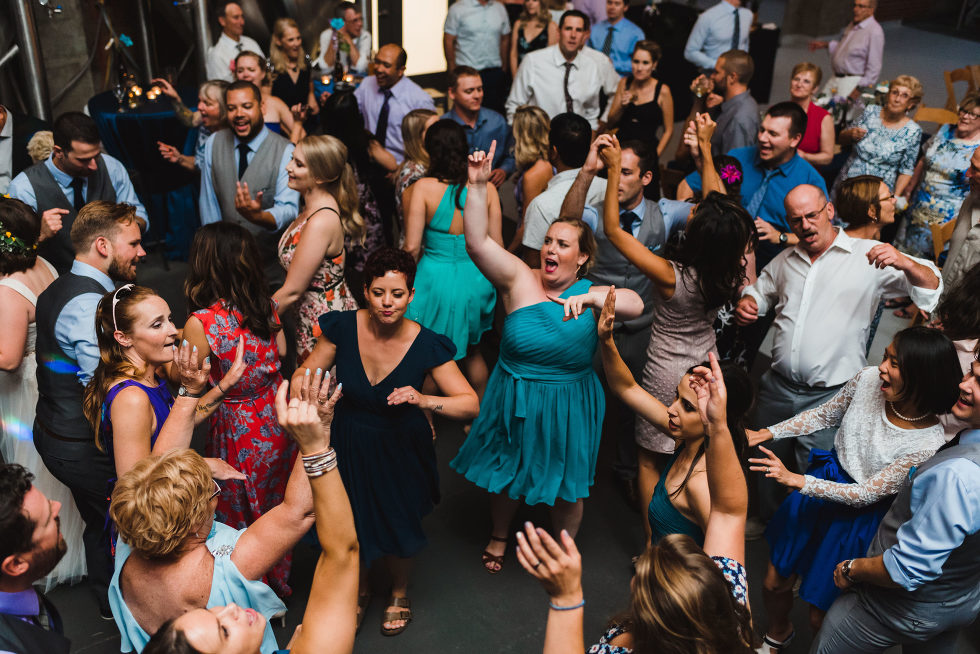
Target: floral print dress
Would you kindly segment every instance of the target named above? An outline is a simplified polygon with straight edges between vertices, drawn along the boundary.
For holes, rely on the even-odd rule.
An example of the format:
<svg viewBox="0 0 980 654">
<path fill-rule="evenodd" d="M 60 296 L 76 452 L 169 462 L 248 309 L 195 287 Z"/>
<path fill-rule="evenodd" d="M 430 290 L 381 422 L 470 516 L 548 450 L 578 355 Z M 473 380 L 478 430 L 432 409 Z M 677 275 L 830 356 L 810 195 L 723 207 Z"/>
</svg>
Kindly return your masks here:
<svg viewBox="0 0 980 654">
<path fill-rule="evenodd" d="M 245 371 L 239 382 L 229 390 L 220 406 L 210 419 L 210 429 L 204 456 L 222 459 L 246 476 L 246 480 L 222 480 L 216 515 L 217 520 L 236 529 L 246 528 L 267 511 L 282 503 L 287 482 L 296 452 L 295 445 L 279 424 L 275 407 L 275 394 L 282 381 L 278 351 L 274 334 L 269 340 L 262 339 L 241 326 L 241 314 L 221 301 L 192 314 L 202 322 L 212 355 L 211 382 L 217 384 L 233 364 L 239 337 L 244 336 Z M 266 581 L 280 597 L 287 597 L 292 593 L 287 583 L 291 562 L 290 553 L 268 573 Z"/>
<path fill-rule="evenodd" d="M 900 127 L 890 128 L 884 126 L 881 119 L 882 105 L 873 105 L 866 108 L 862 115 L 852 126 L 867 130 L 865 136 L 854 144 L 852 152 L 838 175 L 831 192 L 831 198 L 836 199 L 840 184 L 846 180 L 859 175 L 874 175 L 879 177 L 894 191 L 898 174 L 912 175 L 920 149 L 922 130 L 918 124 L 910 120 Z"/>
<path fill-rule="evenodd" d="M 345 281 L 345 251 L 332 258 L 325 257 L 320 266 L 313 276 L 307 289 L 290 310 L 294 313 L 297 345 L 297 364 L 301 364 L 311 353 L 321 333 L 318 320 L 320 316 L 330 311 L 343 311 L 357 309 L 357 304 Z M 301 237 L 303 229 L 312 213 L 284 233 L 279 242 L 279 259 L 282 266 L 288 271 Z M 324 210 L 334 210 L 328 207 Z"/>
</svg>

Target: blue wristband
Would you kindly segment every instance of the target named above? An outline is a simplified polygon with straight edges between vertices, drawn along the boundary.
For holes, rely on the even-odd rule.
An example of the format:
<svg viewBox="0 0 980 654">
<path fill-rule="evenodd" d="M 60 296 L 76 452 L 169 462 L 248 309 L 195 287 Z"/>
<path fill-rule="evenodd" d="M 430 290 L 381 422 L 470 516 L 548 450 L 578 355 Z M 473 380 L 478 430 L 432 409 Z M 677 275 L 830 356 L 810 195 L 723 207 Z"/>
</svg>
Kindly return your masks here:
<svg viewBox="0 0 980 654">
<path fill-rule="evenodd" d="M 569 606 L 558 606 L 553 603 L 549 601 L 549 605 L 551 609 L 559 611 L 566 611 L 578 609 L 584 607 L 585 603 L 584 597 L 579 603 Z"/>
</svg>

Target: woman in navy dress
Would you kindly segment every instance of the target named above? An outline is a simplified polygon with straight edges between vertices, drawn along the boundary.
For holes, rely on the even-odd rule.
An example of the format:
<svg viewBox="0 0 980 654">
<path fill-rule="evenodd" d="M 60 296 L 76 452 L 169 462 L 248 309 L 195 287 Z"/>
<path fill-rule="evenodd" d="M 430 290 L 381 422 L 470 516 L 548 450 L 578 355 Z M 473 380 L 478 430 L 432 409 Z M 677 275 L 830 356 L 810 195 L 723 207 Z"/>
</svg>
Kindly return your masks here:
<svg viewBox="0 0 980 654">
<path fill-rule="evenodd" d="M 391 577 L 391 594 L 380 631 L 390 637 L 403 631 L 412 617 L 407 591 L 412 560 L 427 542 L 420 522 L 440 499 L 432 430 L 423 409 L 456 420 L 470 420 L 478 415 L 478 398 L 453 360 L 455 348 L 450 340 L 404 317 L 412 297 L 416 265 L 410 253 L 383 247 L 368 258 L 365 267 L 366 310 L 325 313 L 320 319 L 322 332 L 313 351 L 293 376 L 294 393 L 298 393 L 304 382 L 335 365 L 337 378 L 344 391 L 332 421 L 332 444 L 338 454 L 339 468 L 353 507 L 362 561 L 358 611 L 359 624 L 370 598 L 367 576 L 372 563 L 382 558 Z M 429 395 L 419 392 L 429 375 L 442 395 Z"/>
</svg>

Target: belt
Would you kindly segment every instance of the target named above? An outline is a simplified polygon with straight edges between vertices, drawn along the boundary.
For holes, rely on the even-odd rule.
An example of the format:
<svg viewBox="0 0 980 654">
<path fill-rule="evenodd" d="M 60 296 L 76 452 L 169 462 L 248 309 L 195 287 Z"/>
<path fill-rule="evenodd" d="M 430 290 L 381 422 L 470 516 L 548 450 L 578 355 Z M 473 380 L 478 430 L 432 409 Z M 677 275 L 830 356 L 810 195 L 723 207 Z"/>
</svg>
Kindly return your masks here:
<svg viewBox="0 0 980 654">
<path fill-rule="evenodd" d="M 843 387 L 846 382 L 837 385 L 819 386 L 810 385 L 796 381 L 779 372 L 773 368 L 770 368 L 770 371 L 788 386 L 795 390 L 801 391 L 826 391 L 837 390 Z"/>
<path fill-rule="evenodd" d="M 40 431 L 46 436 L 55 440 L 66 442 L 85 442 L 94 444 L 94 438 L 71 438 L 58 435 L 51 431 L 38 421 L 36 419 L 35 424 Z"/>
</svg>

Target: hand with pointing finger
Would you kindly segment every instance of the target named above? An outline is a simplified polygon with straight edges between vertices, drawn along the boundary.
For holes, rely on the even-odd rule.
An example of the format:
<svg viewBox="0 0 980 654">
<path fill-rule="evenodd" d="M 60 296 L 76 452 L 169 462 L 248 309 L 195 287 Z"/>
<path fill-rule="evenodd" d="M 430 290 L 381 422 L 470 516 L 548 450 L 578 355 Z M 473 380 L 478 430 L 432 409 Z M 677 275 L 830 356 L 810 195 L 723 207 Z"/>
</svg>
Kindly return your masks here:
<svg viewBox="0 0 980 654">
<path fill-rule="evenodd" d="M 477 151 L 469 155 L 468 160 L 468 183 L 475 185 L 484 185 L 490 180 L 492 173 L 492 163 L 496 148 L 497 143 L 495 139 L 491 144 L 489 152 Z"/>
<path fill-rule="evenodd" d="M 70 213 L 69 210 L 58 208 L 52 208 L 43 212 L 41 216 L 41 230 L 38 242 L 42 242 L 58 233 L 63 228 L 62 216 Z"/>
</svg>

